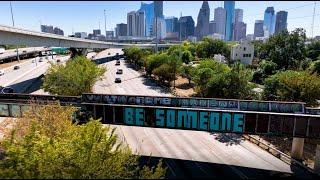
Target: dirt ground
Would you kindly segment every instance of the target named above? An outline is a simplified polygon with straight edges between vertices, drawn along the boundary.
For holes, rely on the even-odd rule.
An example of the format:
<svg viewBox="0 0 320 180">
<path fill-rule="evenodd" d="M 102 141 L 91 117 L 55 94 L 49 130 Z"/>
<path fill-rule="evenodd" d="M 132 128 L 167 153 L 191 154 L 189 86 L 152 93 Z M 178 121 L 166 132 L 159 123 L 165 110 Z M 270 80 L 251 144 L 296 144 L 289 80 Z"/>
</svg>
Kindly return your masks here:
<svg viewBox="0 0 320 180">
<path fill-rule="evenodd" d="M 191 82 L 190 85 L 187 78 L 184 78 L 180 76 L 178 76 L 175 82 L 176 87 L 175 91 L 178 96 L 183 97 L 189 97 L 194 95 L 195 93 L 194 88 L 193 90 L 194 85 L 195 84 Z"/>
</svg>

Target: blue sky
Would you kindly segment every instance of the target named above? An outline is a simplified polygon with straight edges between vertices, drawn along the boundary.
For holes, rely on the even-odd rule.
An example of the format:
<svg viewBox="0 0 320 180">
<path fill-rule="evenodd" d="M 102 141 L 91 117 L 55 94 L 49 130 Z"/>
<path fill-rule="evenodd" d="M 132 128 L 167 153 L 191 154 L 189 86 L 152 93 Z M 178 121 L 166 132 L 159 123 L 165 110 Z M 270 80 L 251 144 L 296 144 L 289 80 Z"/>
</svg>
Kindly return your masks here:
<svg viewBox="0 0 320 180">
<path fill-rule="evenodd" d="M 104 29 L 104 17 L 103 10 L 106 9 L 107 30 L 113 30 L 117 23 L 126 23 L 126 16 L 129 11 L 139 10 L 141 2 L 149 3 L 153 1 L 78 1 L 12 1 L 15 26 L 32 30 L 40 31 L 40 23 L 50 25 L 57 26 L 64 30 L 66 36 L 72 33 L 72 29 L 76 32 L 86 32 L 90 33 L 94 29 L 99 28 L 99 19 L 102 32 Z M 314 1 L 236 1 L 236 8 L 240 8 L 244 10 L 244 22 L 247 23 L 247 34 L 252 34 L 254 29 L 254 24 L 255 20 L 263 19 L 263 13 L 267 6 L 273 6 L 276 12 L 282 10 L 288 11 L 288 29 L 293 30 L 294 28 L 301 27 L 307 30 L 307 36 L 311 36 L 311 31 L 312 17 L 314 5 Z M 183 16 L 187 15 L 191 15 L 196 23 L 197 15 L 203 1 L 164 1 L 164 16 L 174 16 L 179 17 L 181 12 Z M 0 24 L 5 25 L 12 26 L 12 24 L 9 1 L 0 1 Z M 320 35 L 320 2 L 316 3 L 314 26 L 314 36 Z M 214 19 L 214 9 L 223 5 L 223 1 L 209 1 L 210 11 L 210 20 Z"/>
</svg>

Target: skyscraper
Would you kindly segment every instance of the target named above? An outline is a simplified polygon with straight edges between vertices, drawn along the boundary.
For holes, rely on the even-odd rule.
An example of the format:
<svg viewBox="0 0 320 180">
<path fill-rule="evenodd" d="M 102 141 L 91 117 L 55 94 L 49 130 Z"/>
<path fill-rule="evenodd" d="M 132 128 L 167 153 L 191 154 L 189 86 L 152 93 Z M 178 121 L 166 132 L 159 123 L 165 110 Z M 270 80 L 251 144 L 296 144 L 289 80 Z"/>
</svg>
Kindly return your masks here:
<svg viewBox="0 0 320 180">
<path fill-rule="evenodd" d="M 137 32 L 136 36 L 139 37 L 144 37 L 145 35 L 145 15 L 144 11 L 137 11 L 136 14 L 136 19 L 135 17 L 136 23 L 136 34 Z"/>
<path fill-rule="evenodd" d="M 238 41 L 239 41 L 246 38 L 246 24 L 243 22 L 235 22 L 234 27 L 234 35 L 233 40 Z"/>
<path fill-rule="evenodd" d="M 173 32 L 178 32 L 178 18 L 176 17 L 167 17 L 166 19 L 165 17 L 166 27 L 166 33 Z"/>
<path fill-rule="evenodd" d="M 267 7 L 266 11 L 265 9 L 264 18 L 264 28 L 265 32 L 266 32 L 268 33 L 264 35 L 267 37 L 268 37 L 272 35 L 273 33 L 274 35 L 275 27 L 275 19 L 276 21 L 275 16 L 276 18 L 275 13 L 275 12 L 273 7 Z"/>
<path fill-rule="evenodd" d="M 155 18 L 153 27 L 157 27 L 157 29 L 154 29 L 154 36 L 158 35 L 157 36 L 157 38 L 160 39 L 164 39 L 166 35 L 166 24 L 164 18 L 158 17 L 156 18 Z"/>
<path fill-rule="evenodd" d="M 219 7 L 214 10 L 214 21 L 216 24 L 216 33 L 220 34 L 221 35 L 225 36 L 226 24 L 226 10 L 224 8 L 220 7 Z"/>
<path fill-rule="evenodd" d="M 203 3 L 198 15 L 197 22 L 196 31 L 196 35 L 198 39 L 199 40 L 200 40 L 205 36 L 209 34 L 209 24 L 210 14 L 210 10 L 209 6 L 208 1 L 203 1 Z"/>
<path fill-rule="evenodd" d="M 54 34 L 60 35 L 64 35 L 64 31 L 57 27 L 55 27 L 54 30 Z"/>
<path fill-rule="evenodd" d="M 127 24 L 121 23 L 122 24 L 117 24 L 116 27 L 116 37 L 123 36 L 127 36 Z"/>
<path fill-rule="evenodd" d="M 234 17 L 235 1 L 224 1 L 224 8 L 226 11 L 226 22 L 225 35 L 225 39 L 226 41 L 230 41 L 232 40 L 233 30 Z"/>
<path fill-rule="evenodd" d="M 180 16 L 179 23 L 179 33 L 181 33 L 181 40 L 185 40 L 189 37 L 187 36 L 193 36 L 194 34 L 195 27 L 194 24 L 195 24 L 193 19 L 192 16 L 182 16 L 181 18 Z"/>
<path fill-rule="evenodd" d="M 127 35 L 130 36 L 135 36 L 136 34 L 136 12 L 134 11 L 132 11 L 128 13 L 127 16 Z"/>
<path fill-rule="evenodd" d="M 141 5 L 139 11 L 144 11 L 145 15 L 145 34 L 148 38 L 149 37 L 152 35 L 152 30 L 154 15 L 154 3 L 151 3 L 149 4 L 141 2 Z"/>
<path fill-rule="evenodd" d="M 154 1 L 154 17 L 157 17 L 164 18 L 163 11 L 163 1 Z"/>
<path fill-rule="evenodd" d="M 275 33 L 278 33 L 282 31 L 287 29 L 287 18 L 288 12 L 284 11 L 279 11 L 278 13 L 277 11 L 276 18 Z"/>
<path fill-rule="evenodd" d="M 209 24 L 209 34 L 212 34 L 217 33 L 216 26 L 216 22 L 214 21 L 210 21 Z"/>
<path fill-rule="evenodd" d="M 243 22 L 243 10 L 241 9 L 235 9 L 234 13 L 235 12 L 234 16 L 235 22 L 234 20 L 235 24 L 237 22 Z"/>
<path fill-rule="evenodd" d="M 264 20 L 257 20 L 255 21 L 254 30 L 254 38 L 259 37 L 264 37 L 263 21 Z"/>
</svg>

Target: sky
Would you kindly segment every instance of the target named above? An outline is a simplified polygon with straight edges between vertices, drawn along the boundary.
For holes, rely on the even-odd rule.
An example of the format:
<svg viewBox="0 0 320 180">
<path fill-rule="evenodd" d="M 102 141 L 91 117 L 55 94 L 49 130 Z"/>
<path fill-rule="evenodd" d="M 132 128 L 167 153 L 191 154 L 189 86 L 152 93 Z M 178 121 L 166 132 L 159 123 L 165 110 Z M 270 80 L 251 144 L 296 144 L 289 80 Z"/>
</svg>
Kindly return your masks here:
<svg viewBox="0 0 320 180">
<path fill-rule="evenodd" d="M 70 35 L 74 32 L 83 32 L 92 33 L 92 29 L 99 29 L 99 22 L 102 33 L 105 29 L 104 18 L 104 8 L 106 11 L 106 22 L 107 30 L 114 30 L 117 23 L 127 23 L 127 12 L 138 10 L 142 2 L 149 3 L 153 1 L 12 1 L 12 5 L 14 21 L 16 27 L 37 31 L 40 31 L 40 24 L 51 25 L 58 27 L 64 30 L 65 35 Z M 305 29 L 308 37 L 311 37 L 313 31 L 311 31 L 314 7 L 314 1 L 235 1 L 235 8 L 243 9 L 243 20 L 247 25 L 247 34 L 253 34 L 255 20 L 263 20 L 264 12 L 268 6 L 273 6 L 276 12 L 283 10 L 288 11 L 288 30 L 290 31 L 300 27 Z M 197 17 L 203 1 L 164 1 L 163 6 L 163 12 L 165 17 L 172 16 L 180 17 L 180 13 L 184 16 L 192 16 L 196 24 Z M 12 26 L 12 21 L 9 1 L 0 1 L 0 25 Z M 317 2 L 315 9 L 314 26 L 313 36 L 320 35 L 320 2 Z M 214 9 L 218 7 L 223 7 L 223 1 L 209 1 L 210 13 L 210 20 L 214 20 Z"/>
</svg>

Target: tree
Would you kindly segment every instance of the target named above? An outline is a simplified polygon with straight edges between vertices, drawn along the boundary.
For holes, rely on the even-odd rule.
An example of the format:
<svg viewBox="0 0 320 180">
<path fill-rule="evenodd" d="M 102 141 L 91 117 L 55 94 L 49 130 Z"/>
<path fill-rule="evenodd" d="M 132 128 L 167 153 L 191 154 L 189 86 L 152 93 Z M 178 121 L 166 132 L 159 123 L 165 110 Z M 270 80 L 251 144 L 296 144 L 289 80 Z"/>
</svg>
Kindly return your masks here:
<svg viewBox="0 0 320 180">
<path fill-rule="evenodd" d="M 306 52 L 305 41 L 306 39 L 305 30 L 301 29 L 302 28 L 298 28 L 293 31 L 289 33 L 287 30 L 283 31 L 275 35 L 271 36 L 263 46 L 262 49 L 264 49 L 264 54 L 266 54 L 266 60 L 272 61 L 273 62 L 277 64 L 279 69 L 299 69 L 301 62 L 305 60 L 306 56 Z"/>
<path fill-rule="evenodd" d="M 195 67 L 194 69 L 191 65 L 183 65 L 185 66 L 181 66 L 180 71 L 180 72 L 183 78 L 184 77 L 188 79 L 188 82 L 190 85 L 191 81 L 191 80 L 195 70 L 194 71 Z"/>
<path fill-rule="evenodd" d="M 193 57 L 190 51 L 187 50 L 183 52 L 182 55 L 181 60 L 182 58 L 182 60 L 185 64 L 189 64 L 189 62 L 193 61 Z"/>
<path fill-rule="evenodd" d="M 319 77 L 320 73 L 320 55 L 318 58 L 319 60 L 313 62 L 310 68 L 311 72 L 312 73 L 316 73 Z"/>
<path fill-rule="evenodd" d="M 206 37 L 202 41 L 198 43 L 196 49 L 196 53 L 199 58 L 213 58 L 215 54 L 221 54 L 225 56 L 228 60 L 230 57 L 230 49 L 224 41 L 220 40 L 213 39 Z"/>
<path fill-rule="evenodd" d="M 277 74 L 273 75 L 265 80 L 265 88 L 263 96 L 266 100 L 294 101 L 302 101 L 307 103 L 307 105 L 316 105 L 319 98 L 320 100 L 320 78 L 315 74 L 311 74 L 307 71 L 303 71 L 297 72 L 299 71 L 286 70 L 288 71 L 278 72 Z"/>
<path fill-rule="evenodd" d="M 307 45 L 307 57 L 311 59 L 312 59 L 312 61 L 318 60 L 317 59 L 320 55 L 320 41 L 318 40 L 313 42 L 312 43 Z"/>
<path fill-rule="evenodd" d="M 94 63 L 85 57 L 81 56 L 78 56 L 73 59 L 67 61 L 66 65 L 57 64 L 52 64 L 44 78 L 43 87 L 44 90 L 52 94 L 61 95 L 77 96 L 83 93 L 88 93 L 92 92 L 92 88 L 95 83 L 103 76 L 107 69 L 98 66 Z"/>
<path fill-rule="evenodd" d="M 252 91 L 253 85 L 249 84 L 252 77 L 252 73 L 249 69 L 245 68 L 245 66 L 239 62 L 235 62 L 232 66 L 231 70 L 227 72 L 214 75 L 210 80 L 207 86 L 208 86 L 208 90 L 207 97 L 224 98 L 246 99 L 252 99 Z"/>
<path fill-rule="evenodd" d="M 276 73 L 278 68 L 277 69 L 277 64 L 271 61 L 263 60 L 259 63 L 259 68 L 254 72 L 253 77 L 253 82 L 260 83 L 262 83 L 263 82 L 265 78 Z"/>
<path fill-rule="evenodd" d="M 146 66 L 146 71 L 148 75 L 151 75 L 154 69 L 161 66 L 162 64 L 167 63 L 170 57 L 169 55 L 165 53 L 163 53 L 159 54 L 150 55 L 147 57 Z"/>
<path fill-rule="evenodd" d="M 58 104 L 52 104 L 47 106 L 40 106 L 36 105 L 31 108 L 29 112 L 13 126 L 13 129 L 8 131 L 4 138 L 1 142 L 1 146 L 3 150 L 2 157 L 4 157 L 0 162 L 0 177 L 3 178 L 52 179 L 108 179 L 115 178 L 119 179 L 136 178 L 163 178 L 166 170 L 162 166 L 161 160 L 156 167 L 138 167 L 138 161 L 139 157 L 133 155 L 128 147 L 123 145 L 118 139 L 115 133 L 115 129 L 111 129 L 110 126 L 105 127 L 97 120 L 91 120 L 87 123 L 82 125 L 73 124 L 70 118 L 75 110 L 73 107 L 63 107 Z"/>
</svg>

